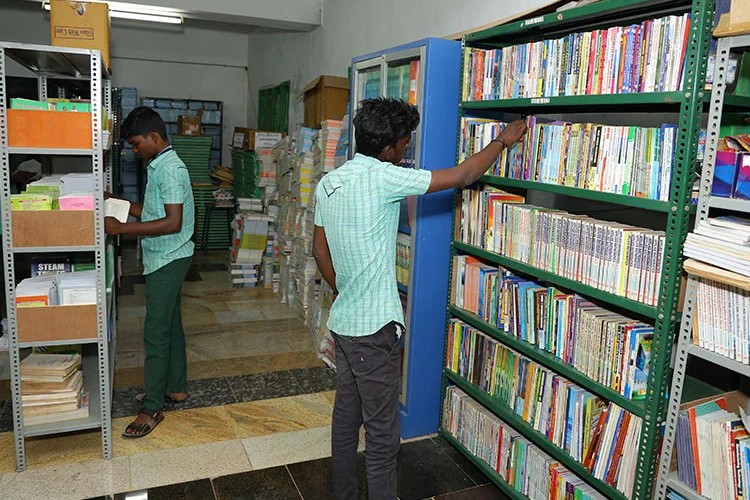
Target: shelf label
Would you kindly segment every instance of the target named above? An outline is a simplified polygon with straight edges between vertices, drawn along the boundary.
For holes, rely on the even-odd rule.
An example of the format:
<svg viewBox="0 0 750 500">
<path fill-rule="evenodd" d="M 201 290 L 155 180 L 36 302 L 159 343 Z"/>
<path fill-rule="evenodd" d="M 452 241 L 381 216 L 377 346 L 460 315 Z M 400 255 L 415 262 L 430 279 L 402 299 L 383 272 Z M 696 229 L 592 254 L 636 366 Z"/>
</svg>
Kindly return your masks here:
<svg viewBox="0 0 750 500">
<path fill-rule="evenodd" d="M 533 98 L 530 100 L 531 104 L 549 104 L 550 102 L 550 98 L 548 97 L 544 97 L 540 98 Z"/>
<path fill-rule="evenodd" d="M 525 21 L 525 26 L 529 26 L 537 24 L 544 22 L 544 16 L 540 16 L 538 17 L 529 19 Z"/>
</svg>

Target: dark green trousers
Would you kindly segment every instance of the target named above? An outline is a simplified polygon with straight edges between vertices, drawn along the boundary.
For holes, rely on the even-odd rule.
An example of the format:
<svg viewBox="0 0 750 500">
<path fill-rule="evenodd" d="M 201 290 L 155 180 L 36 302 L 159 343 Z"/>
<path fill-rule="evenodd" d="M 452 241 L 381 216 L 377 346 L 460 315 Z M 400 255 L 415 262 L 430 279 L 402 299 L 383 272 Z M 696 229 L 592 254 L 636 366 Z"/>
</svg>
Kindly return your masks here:
<svg viewBox="0 0 750 500">
<path fill-rule="evenodd" d="M 146 314 L 144 330 L 145 361 L 144 370 L 146 397 L 143 409 L 151 412 L 163 410 L 165 392 L 176 393 L 187 393 L 187 368 L 184 332 L 181 317 L 181 287 L 192 262 L 192 257 L 186 257 L 172 262 L 145 276 Z"/>
</svg>

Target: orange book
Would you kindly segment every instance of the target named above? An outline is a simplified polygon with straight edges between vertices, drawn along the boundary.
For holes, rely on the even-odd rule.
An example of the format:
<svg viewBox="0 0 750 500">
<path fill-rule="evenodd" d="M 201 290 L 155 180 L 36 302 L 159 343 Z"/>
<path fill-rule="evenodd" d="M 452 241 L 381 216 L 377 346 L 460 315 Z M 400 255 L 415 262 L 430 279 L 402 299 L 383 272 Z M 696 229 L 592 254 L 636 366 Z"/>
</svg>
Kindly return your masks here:
<svg viewBox="0 0 750 500">
<path fill-rule="evenodd" d="M 702 491 L 698 445 L 696 422 L 697 417 L 718 411 L 720 409 L 727 410 L 727 403 L 723 396 L 714 400 L 692 407 L 687 410 L 690 424 L 690 437 L 692 442 L 692 446 L 696 484 L 699 495 Z"/>
<path fill-rule="evenodd" d="M 17 307 L 43 307 L 49 305 L 49 300 L 48 296 L 44 295 L 39 295 L 35 296 L 28 296 L 16 297 L 16 303 Z"/>
<path fill-rule="evenodd" d="M 410 104 L 415 105 L 417 104 L 418 86 L 418 80 L 420 64 L 420 60 L 415 60 L 410 63 L 409 102 Z"/>
</svg>

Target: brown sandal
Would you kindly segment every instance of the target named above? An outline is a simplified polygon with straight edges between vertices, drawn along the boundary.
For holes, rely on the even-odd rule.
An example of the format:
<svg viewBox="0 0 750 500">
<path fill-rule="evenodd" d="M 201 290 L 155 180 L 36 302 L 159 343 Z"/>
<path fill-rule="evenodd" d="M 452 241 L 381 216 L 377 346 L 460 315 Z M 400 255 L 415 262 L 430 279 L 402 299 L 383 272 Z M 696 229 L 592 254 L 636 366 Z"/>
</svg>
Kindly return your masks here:
<svg viewBox="0 0 750 500">
<path fill-rule="evenodd" d="M 165 393 L 164 398 L 165 403 L 173 404 L 176 405 L 184 403 L 187 399 L 187 393 L 183 399 L 175 399 L 171 393 Z M 138 393 L 134 398 L 136 403 L 142 405 L 146 398 L 146 393 Z"/>
<path fill-rule="evenodd" d="M 135 421 L 130 423 L 122 434 L 123 437 L 128 438 L 137 438 L 146 436 L 165 418 L 161 411 L 150 412 L 142 410 L 138 412 L 139 417 L 141 414 L 149 416 L 154 421 L 150 424 L 140 424 Z"/>
</svg>

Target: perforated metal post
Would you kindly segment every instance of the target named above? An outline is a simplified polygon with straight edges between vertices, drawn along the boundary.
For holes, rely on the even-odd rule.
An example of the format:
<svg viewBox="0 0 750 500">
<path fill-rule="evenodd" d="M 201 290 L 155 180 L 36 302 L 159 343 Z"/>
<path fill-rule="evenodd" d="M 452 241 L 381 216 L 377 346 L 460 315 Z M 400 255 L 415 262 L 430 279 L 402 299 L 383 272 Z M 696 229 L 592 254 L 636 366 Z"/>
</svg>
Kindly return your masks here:
<svg viewBox="0 0 750 500">
<path fill-rule="evenodd" d="M 48 97 L 48 90 L 47 75 L 40 75 L 37 77 L 38 91 L 38 100 L 47 102 Z"/>
<path fill-rule="evenodd" d="M 91 91 L 91 102 L 96 104 L 92 107 L 92 162 L 95 194 L 94 203 L 95 264 L 97 272 L 97 291 L 98 361 L 99 366 L 98 375 L 98 387 L 100 394 L 102 444 L 103 456 L 108 459 L 112 457 L 111 440 L 111 416 L 110 412 L 109 367 L 107 305 L 105 259 L 104 212 L 103 198 L 104 182 L 104 161 L 102 139 L 102 105 L 103 101 L 102 90 L 104 75 L 102 70 L 101 55 L 99 51 L 92 50 L 90 59 Z"/>
<path fill-rule="evenodd" d="M 0 44 L 0 169 L 2 176 L 2 196 L 0 200 L 0 210 L 2 217 L 3 255 L 7 318 L 8 322 L 10 371 L 13 415 L 16 468 L 19 472 L 25 470 L 25 452 L 21 397 L 20 363 L 17 324 L 17 318 L 15 306 L 15 278 L 11 204 L 10 199 L 11 189 L 7 114 L 5 106 L 6 100 L 6 55 L 5 48 Z"/>
<path fill-rule="evenodd" d="M 665 421 L 665 427 L 661 458 L 659 466 L 655 497 L 660 499 L 666 496 L 676 435 L 676 429 L 688 358 L 688 350 L 692 336 L 692 327 L 698 279 L 690 275 L 687 285 L 681 323 L 678 333 L 676 355 L 671 388 L 669 394 L 669 406 Z M 728 63 L 730 44 L 729 39 L 719 39 L 715 62 L 710 107 L 709 121 L 707 127 L 706 144 L 700 184 L 700 194 L 696 222 L 705 221 L 708 217 L 709 206 L 708 202 L 713 178 L 719 138 L 723 103 L 726 85 L 725 74 Z"/>
</svg>

